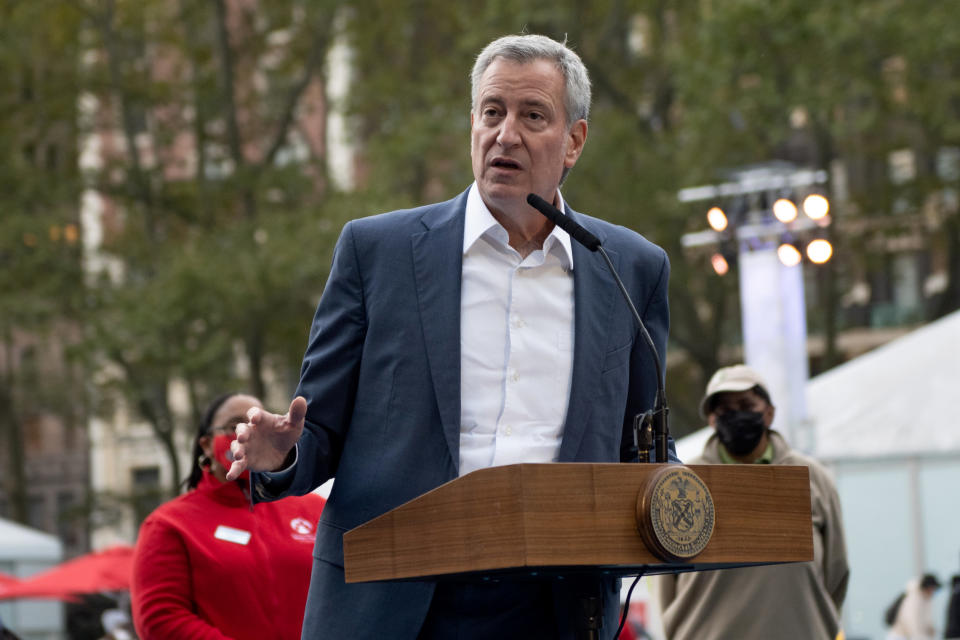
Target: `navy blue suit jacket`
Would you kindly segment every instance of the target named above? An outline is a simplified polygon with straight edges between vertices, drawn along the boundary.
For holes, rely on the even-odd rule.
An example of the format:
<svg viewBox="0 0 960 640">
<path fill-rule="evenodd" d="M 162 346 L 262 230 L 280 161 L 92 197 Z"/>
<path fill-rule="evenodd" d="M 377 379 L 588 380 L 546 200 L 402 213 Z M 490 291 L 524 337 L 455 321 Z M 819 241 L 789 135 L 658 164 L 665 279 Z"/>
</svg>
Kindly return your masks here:
<svg viewBox="0 0 960 640">
<path fill-rule="evenodd" d="M 303 638 L 416 638 L 432 598 L 433 582 L 344 584 L 342 533 L 458 476 L 460 400 L 460 286 L 466 191 L 452 201 L 355 220 L 345 226 L 337 245 L 329 278 L 314 318 L 297 393 L 308 400 L 305 430 L 298 443 L 298 462 L 277 486 L 276 474 L 252 474 L 256 500 L 306 493 L 335 475 L 336 481 L 319 523 Z M 652 405 L 656 387 L 654 363 L 603 260 L 574 242 L 574 356 L 570 397 L 555 399 L 568 405 L 558 462 L 614 462 L 621 461 L 633 416 Z M 670 267 L 665 252 L 634 232 L 569 210 L 568 214 L 600 238 L 623 279 L 664 362 L 668 325 L 667 285 Z M 616 629 L 617 581 L 610 579 L 605 631 Z M 555 587 L 558 610 L 572 606 Z"/>
</svg>

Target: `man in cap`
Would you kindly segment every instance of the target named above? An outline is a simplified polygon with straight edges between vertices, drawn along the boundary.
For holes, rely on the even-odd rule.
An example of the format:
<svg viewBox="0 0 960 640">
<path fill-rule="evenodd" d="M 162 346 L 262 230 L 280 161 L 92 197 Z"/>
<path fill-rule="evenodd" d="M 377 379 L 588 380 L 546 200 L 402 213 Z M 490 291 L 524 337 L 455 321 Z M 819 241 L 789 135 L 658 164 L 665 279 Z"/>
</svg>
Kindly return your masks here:
<svg viewBox="0 0 960 640">
<path fill-rule="evenodd" d="M 786 638 L 833 639 L 840 628 L 840 611 L 847 587 L 849 575 L 838 494 L 832 478 L 818 462 L 792 449 L 782 435 L 771 428 L 775 412 L 766 384 L 755 370 L 744 364 L 719 369 L 710 380 L 700 408 L 701 414 L 715 431 L 708 440 L 700 457 L 686 461 L 692 464 L 755 464 L 804 465 L 809 466 L 814 547 L 814 560 L 809 562 L 679 574 L 655 578 L 666 636 L 670 640 L 737 638 L 743 640 L 778 637 Z"/>
</svg>

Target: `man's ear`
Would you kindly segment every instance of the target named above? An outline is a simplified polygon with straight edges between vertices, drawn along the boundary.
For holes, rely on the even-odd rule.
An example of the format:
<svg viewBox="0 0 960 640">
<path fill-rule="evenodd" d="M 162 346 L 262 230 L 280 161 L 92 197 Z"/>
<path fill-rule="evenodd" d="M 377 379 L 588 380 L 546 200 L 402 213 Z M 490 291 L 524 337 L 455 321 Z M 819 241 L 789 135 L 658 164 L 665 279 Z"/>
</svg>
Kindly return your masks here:
<svg viewBox="0 0 960 640">
<path fill-rule="evenodd" d="M 774 419 L 775 413 L 775 407 L 769 403 L 767 407 L 763 413 L 764 423 L 767 428 L 771 426 Z"/>
<path fill-rule="evenodd" d="M 568 143 L 564 158 L 564 166 L 568 169 L 573 168 L 583 150 L 587 136 L 587 121 L 581 118 L 572 124 L 568 133 Z"/>
</svg>

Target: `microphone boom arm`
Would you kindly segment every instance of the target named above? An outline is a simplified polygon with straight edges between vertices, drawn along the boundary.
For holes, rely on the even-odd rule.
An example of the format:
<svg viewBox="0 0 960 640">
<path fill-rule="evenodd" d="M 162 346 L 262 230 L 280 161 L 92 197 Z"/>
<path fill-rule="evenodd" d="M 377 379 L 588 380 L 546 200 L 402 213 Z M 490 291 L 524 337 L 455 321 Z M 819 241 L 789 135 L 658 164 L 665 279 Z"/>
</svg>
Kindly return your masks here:
<svg viewBox="0 0 960 640">
<path fill-rule="evenodd" d="M 668 437 L 669 433 L 667 423 L 668 409 L 663 381 L 662 368 L 659 356 L 655 345 L 622 281 L 602 245 L 598 245 L 597 250 L 605 261 L 610 272 L 613 276 L 640 330 L 643 339 L 647 345 L 652 356 L 657 382 L 657 391 L 653 414 L 653 432 L 655 453 L 657 462 L 668 462 Z M 642 455 L 638 446 L 638 456 Z M 635 431 L 640 425 L 634 425 Z"/>
<path fill-rule="evenodd" d="M 639 440 L 649 441 L 647 427 L 652 419 L 653 442 L 657 462 L 667 462 L 669 430 L 667 419 L 669 411 L 667 405 L 662 368 L 657 349 L 620 277 L 598 238 L 537 194 L 531 193 L 527 197 L 528 204 L 534 208 L 590 251 L 600 253 L 627 303 L 653 359 L 656 376 L 657 390 L 652 417 L 649 411 L 636 417 L 634 424 L 634 437 L 638 450 L 638 457 L 643 458 Z M 648 448 L 645 456 L 650 457 Z"/>
</svg>

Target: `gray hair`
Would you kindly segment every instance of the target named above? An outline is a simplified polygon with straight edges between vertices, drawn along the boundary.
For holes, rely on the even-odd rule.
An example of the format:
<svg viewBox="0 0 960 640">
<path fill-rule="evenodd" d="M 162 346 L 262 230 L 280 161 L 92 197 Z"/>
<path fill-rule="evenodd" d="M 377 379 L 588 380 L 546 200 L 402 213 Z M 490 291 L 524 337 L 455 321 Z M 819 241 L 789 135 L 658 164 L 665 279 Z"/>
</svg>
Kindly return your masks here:
<svg viewBox="0 0 960 640">
<path fill-rule="evenodd" d="M 503 36 L 487 45 L 478 56 L 471 73 L 471 111 L 476 112 L 479 86 L 482 75 L 495 59 L 500 58 L 520 63 L 527 63 L 542 59 L 552 61 L 561 72 L 564 78 L 565 92 L 564 100 L 567 128 L 580 119 L 588 119 L 591 100 L 591 85 L 587 71 L 580 57 L 563 43 L 558 42 L 546 36 L 531 34 Z"/>
</svg>

